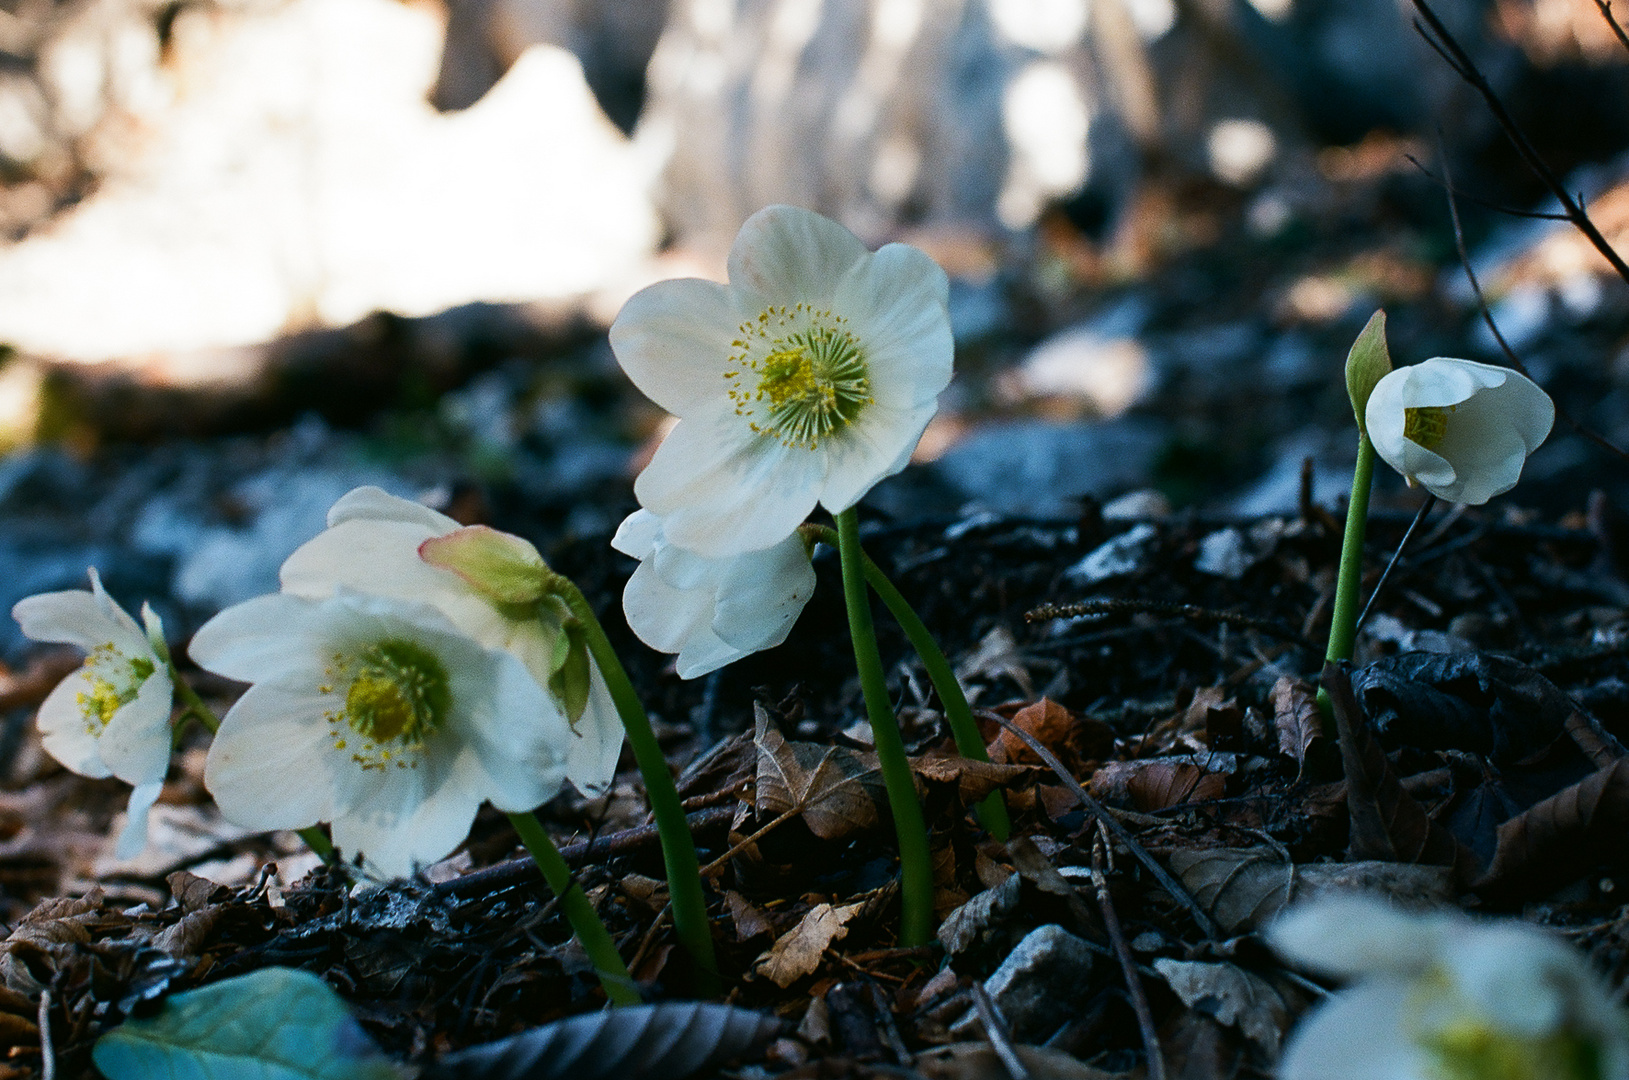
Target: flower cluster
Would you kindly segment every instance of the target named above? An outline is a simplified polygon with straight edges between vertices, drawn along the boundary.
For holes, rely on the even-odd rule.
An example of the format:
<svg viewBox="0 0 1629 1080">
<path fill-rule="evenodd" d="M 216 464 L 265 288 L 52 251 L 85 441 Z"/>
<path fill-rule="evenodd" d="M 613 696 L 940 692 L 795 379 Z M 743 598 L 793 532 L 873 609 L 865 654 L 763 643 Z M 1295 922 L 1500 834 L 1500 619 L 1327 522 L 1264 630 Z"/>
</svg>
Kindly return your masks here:
<svg viewBox="0 0 1629 1080">
<path fill-rule="evenodd" d="M 1356 981 L 1313 1011 L 1294 1033 L 1276 1073 L 1283 1080 L 1593 1080 L 1629 1076 L 1629 1019 L 1583 957 L 1558 937 L 1523 922 L 1479 922 L 1457 913 L 1408 914 L 1376 898 L 1353 895 L 1325 899 L 1290 911 L 1269 929 L 1269 940 L 1283 956 L 1311 972 Z"/>
<path fill-rule="evenodd" d="M 783 640 L 813 588 L 806 552 L 793 533 L 818 504 L 836 515 L 856 504 L 873 485 L 905 467 L 952 374 L 947 276 L 927 255 L 908 245 L 890 244 L 873 253 L 842 226 L 811 211 L 771 205 L 745 222 L 729 254 L 727 285 L 691 278 L 650 285 L 629 300 L 609 331 L 616 358 L 636 387 L 679 419 L 634 485 L 643 509 L 623 524 L 614 546 L 642 561 L 625 592 L 624 608 L 634 633 L 656 650 L 679 653 L 678 674 L 692 678 Z"/>
</svg>

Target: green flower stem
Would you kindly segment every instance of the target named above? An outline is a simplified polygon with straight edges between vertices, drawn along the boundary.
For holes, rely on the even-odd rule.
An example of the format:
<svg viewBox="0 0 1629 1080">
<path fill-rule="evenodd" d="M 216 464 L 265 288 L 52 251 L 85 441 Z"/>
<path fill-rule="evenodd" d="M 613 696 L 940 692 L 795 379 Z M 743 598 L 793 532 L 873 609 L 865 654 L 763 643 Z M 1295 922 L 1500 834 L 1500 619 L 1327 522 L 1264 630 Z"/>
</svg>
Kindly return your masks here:
<svg viewBox="0 0 1629 1080">
<path fill-rule="evenodd" d="M 933 878 L 928 837 L 899 728 L 890 704 L 881 659 L 873 628 L 864 571 L 865 556 L 859 542 L 857 511 L 852 507 L 836 516 L 845 597 L 851 634 L 861 686 L 896 829 L 902 872 L 902 916 L 900 944 L 907 947 L 927 944 L 933 931 Z"/>
<path fill-rule="evenodd" d="M 572 878 L 571 871 L 545 829 L 533 813 L 510 813 L 508 817 L 549 886 L 560 900 L 561 906 L 577 938 L 592 962 L 608 998 L 615 1006 L 641 1004 L 641 997 L 607 929 L 580 886 Z"/>
<path fill-rule="evenodd" d="M 582 627 L 588 650 L 600 669 L 634 751 L 661 840 L 676 933 L 698 967 L 698 986 L 706 996 L 718 992 L 717 969 L 698 860 L 683 809 L 665 758 L 637 694 L 586 598 L 570 580 L 555 574 L 548 588 L 563 599 Z"/>
<path fill-rule="evenodd" d="M 903 596 L 872 559 L 861 551 L 865 580 L 887 607 L 914 647 L 939 697 L 959 753 L 967 759 L 988 762 L 987 749 L 964 693 L 948 661 L 929 630 Z M 1003 793 L 999 790 L 991 793 L 978 807 L 979 819 L 994 838 L 1004 844 L 1010 833 L 1010 823 Z M 838 547 L 838 533 L 823 525 L 807 529 L 813 539 Z"/>
<path fill-rule="evenodd" d="M 1355 644 L 1357 619 L 1360 609 L 1363 547 L 1369 501 L 1376 456 L 1373 446 L 1366 433 L 1361 433 L 1347 513 L 1326 660 L 1331 661 L 1351 660 Z M 1318 699 L 1321 712 L 1327 719 L 1332 713 L 1326 694 L 1320 689 Z"/>
<path fill-rule="evenodd" d="M 212 735 L 218 731 L 220 721 L 201 697 L 177 672 L 172 662 L 166 658 L 172 683 L 177 696 L 184 706 L 182 718 L 192 717 Z M 296 834 L 326 863 L 334 863 L 337 859 L 337 853 L 328 837 L 316 826 L 298 829 Z"/>
</svg>

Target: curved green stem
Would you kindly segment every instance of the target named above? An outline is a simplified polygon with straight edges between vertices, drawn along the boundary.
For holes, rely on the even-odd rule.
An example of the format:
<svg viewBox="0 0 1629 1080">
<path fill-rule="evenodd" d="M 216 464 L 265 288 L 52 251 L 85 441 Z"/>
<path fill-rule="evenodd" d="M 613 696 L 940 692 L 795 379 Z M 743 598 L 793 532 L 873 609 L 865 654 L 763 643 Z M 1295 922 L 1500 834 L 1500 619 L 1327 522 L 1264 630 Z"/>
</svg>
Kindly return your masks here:
<svg viewBox="0 0 1629 1080">
<path fill-rule="evenodd" d="M 580 886 L 573 879 L 569 868 L 545 829 L 533 813 L 509 813 L 508 817 L 549 886 L 560 900 L 562 910 L 593 965 L 609 1000 L 616 1005 L 640 1004 L 641 997 L 607 929 Z"/>
<path fill-rule="evenodd" d="M 213 736 L 218 730 L 221 722 L 201 697 L 178 673 L 174 664 L 169 662 L 169 672 L 176 695 L 184 706 L 182 720 L 189 716 L 194 719 Z M 337 861 L 338 855 L 329 838 L 316 825 L 296 830 L 307 846 L 325 862 L 331 864 Z M 178 735 L 182 725 L 177 726 Z"/>
<path fill-rule="evenodd" d="M 851 634 L 861 686 L 898 838 L 902 877 L 902 915 L 900 944 L 909 947 L 929 942 L 933 927 L 933 878 L 928 837 L 899 728 L 888 698 L 882 663 L 873 628 L 864 571 L 865 556 L 859 542 L 857 512 L 852 507 L 836 516 L 845 597 Z"/>
<path fill-rule="evenodd" d="M 863 568 L 867 583 L 883 602 L 909 639 L 939 697 L 959 753 L 965 758 L 985 762 L 989 760 L 984 740 L 974 720 L 970 706 L 950 664 L 929 630 L 908 602 L 873 560 L 862 552 Z M 1003 793 L 997 789 L 980 803 L 977 811 L 980 821 L 996 840 L 1005 843 L 1010 833 L 1010 822 Z M 822 525 L 807 528 L 813 539 L 838 547 L 838 537 L 835 531 Z"/>
<path fill-rule="evenodd" d="M 661 841 L 676 934 L 697 964 L 699 989 L 708 996 L 718 992 L 717 968 L 697 857 L 682 806 L 668 766 L 638 696 L 589 603 L 575 584 L 557 574 L 550 586 L 580 622 L 589 651 L 599 668 L 620 716 L 643 778 Z"/>
<path fill-rule="evenodd" d="M 1363 549 L 1369 500 L 1376 457 L 1373 446 L 1366 433 L 1361 433 L 1345 525 L 1326 659 L 1330 661 L 1351 660 L 1355 645 L 1357 619 L 1360 609 Z M 1327 698 L 1321 689 L 1318 698 L 1320 709 L 1326 718 L 1332 715 Z"/>
</svg>

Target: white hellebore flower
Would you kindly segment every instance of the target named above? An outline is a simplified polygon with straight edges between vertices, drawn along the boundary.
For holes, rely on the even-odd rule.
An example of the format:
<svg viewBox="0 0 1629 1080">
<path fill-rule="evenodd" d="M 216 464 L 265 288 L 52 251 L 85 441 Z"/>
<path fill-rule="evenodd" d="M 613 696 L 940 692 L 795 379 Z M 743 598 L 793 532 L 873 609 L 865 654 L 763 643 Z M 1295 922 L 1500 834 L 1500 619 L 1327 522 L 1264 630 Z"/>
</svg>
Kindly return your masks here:
<svg viewBox="0 0 1629 1080">
<path fill-rule="evenodd" d="M 1377 454 L 1412 483 L 1416 481 L 1439 499 L 1478 506 L 1515 486 L 1527 457 L 1546 439 L 1554 422 L 1554 406 L 1549 396 L 1527 377 L 1509 369 L 1462 359 L 1437 357 L 1391 371 L 1376 383 L 1365 407 L 1365 426 Z"/>
<path fill-rule="evenodd" d="M 903 469 L 953 374 L 947 276 L 925 253 L 904 244 L 890 244 L 873 253 L 842 226 L 811 211 L 775 205 L 755 213 L 742 227 L 728 256 L 728 285 L 693 278 L 659 282 L 628 300 L 609 331 L 616 358 L 639 391 L 680 419 L 634 484 L 639 503 L 662 518 L 666 541 L 710 559 L 771 547 L 788 537 L 818 503 L 834 514 L 854 506 L 875 483 Z"/>
<path fill-rule="evenodd" d="M 565 775 L 566 722 L 519 659 L 473 640 L 432 607 L 346 592 L 320 601 L 282 594 L 264 596 L 227 608 L 199 629 L 188 648 L 195 663 L 217 674 L 253 684 L 224 717 L 205 764 L 205 783 L 228 820 L 257 830 L 296 829 L 331 821 L 334 844 L 348 857 L 360 853 L 380 874 L 399 876 L 444 857 L 465 838 L 482 800 L 508 812 L 530 811 L 557 793 Z"/>
<path fill-rule="evenodd" d="M 560 625 L 553 608 L 540 607 L 532 590 L 546 567 L 535 549 L 522 539 L 481 527 L 467 527 L 421 504 L 393 496 L 376 487 L 360 487 L 339 498 L 328 514 L 329 528 L 296 551 L 281 567 L 282 592 L 310 598 L 327 598 L 342 589 L 430 604 L 483 646 L 505 650 L 520 659 L 541 685 L 553 691 L 545 701 L 546 711 L 567 716 L 567 777 L 583 792 L 603 791 L 613 779 L 622 743 L 623 727 L 598 666 Z"/>
<path fill-rule="evenodd" d="M 1286 958 L 1315 973 L 1358 980 L 1315 1009 L 1294 1032 L 1276 1072 L 1280 1080 L 1623 1080 L 1629 1076 L 1629 1021 L 1584 957 L 1559 937 L 1527 923 L 1476 921 L 1454 911 L 1412 915 L 1371 896 L 1349 895 L 1326 898 L 1291 910 L 1268 929 L 1269 941 Z"/>
<path fill-rule="evenodd" d="M 163 630 L 159 619 L 145 603 L 141 609 L 146 632 L 105 592 L 96 569 L 89 569 L 91 591 L 74 590 L 29 596 L 16 604 L 11 613 L 25 635 L 36 641 L 71 644 L 87 651 L 83 665 L 57 685 L 41 705 L 37 718 L 45 750 L 71 771 L 89 777 L 114 777 L 133 785 L 126 824 L 115 848 L 118 859 L 132 858 L 146 846 L 148 813 L 160 793 L 171 755 L 171 716 L 173 692 L 169 666 L 162 654 Z"/>
<path fill-rule="evenodd" d="M 769 548 L 714 560 L 673 545 L 665 538 L 662 520 L 648 510 L 638 510 L 623 522 L 611 542 L 614 548 L 641 561 L 624 590 L 624 610 L 631 630 L 652 649 L 678 654 L 675 668 L 682 679 L 701 676 L 754 652 L 782 644 L 813 592 L 816 579 L 802 535 L 796 532 Z"/>
</svg>

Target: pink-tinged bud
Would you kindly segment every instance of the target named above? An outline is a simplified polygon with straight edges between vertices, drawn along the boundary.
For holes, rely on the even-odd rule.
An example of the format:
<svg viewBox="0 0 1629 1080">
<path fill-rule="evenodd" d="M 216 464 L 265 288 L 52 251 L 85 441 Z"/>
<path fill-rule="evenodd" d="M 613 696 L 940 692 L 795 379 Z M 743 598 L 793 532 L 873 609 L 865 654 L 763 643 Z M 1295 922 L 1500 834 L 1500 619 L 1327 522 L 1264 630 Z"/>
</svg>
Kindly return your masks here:
<svg viewBox="0 0 1629 1080">
<path fill-rule="evenodd" d="M 426 563 L 455 573 L 471 587 L 493 601 L 504 604 L 532 604 L 545 596 L 549 569 L 533 545 L 519 537 L 477 524 L 425 540 L 418 548 L 419 555 Z"/>
</svg>

